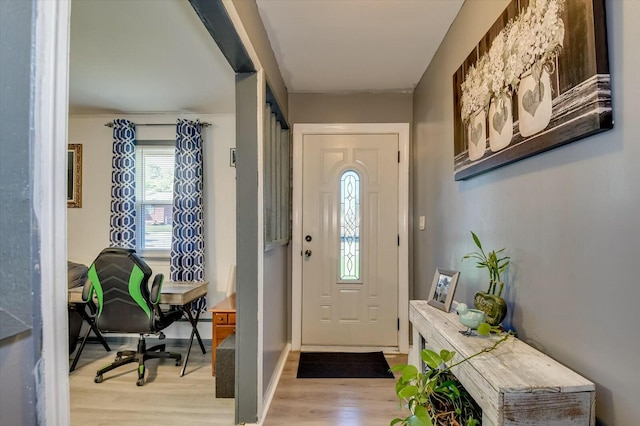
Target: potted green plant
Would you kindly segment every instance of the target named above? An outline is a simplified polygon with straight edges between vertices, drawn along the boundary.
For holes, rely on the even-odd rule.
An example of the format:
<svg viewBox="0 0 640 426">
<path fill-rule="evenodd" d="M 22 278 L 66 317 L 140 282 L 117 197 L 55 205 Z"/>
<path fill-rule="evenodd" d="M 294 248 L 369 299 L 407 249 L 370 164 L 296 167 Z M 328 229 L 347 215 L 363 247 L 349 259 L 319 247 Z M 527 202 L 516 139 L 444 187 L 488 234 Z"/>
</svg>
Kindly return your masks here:
<svg viewBox="0 0 640 426">
<path fill-rule="evenodd" d="M 455 363 L 453 359 L 456 353 L 444 349 L 437 353 L 428 349 L 421 350 L 420 356 L 426 366 L 425 371 L 421 373 L 414 365 L 397 365 L 391 368 L 392 371 L 401 373 L 396 382 L 396 393 L 401 402 L 407 407 L 410 413 L 406 418 L 396 418 L 391 421 L 390 425 L 412 426 L 455 425 L 473 426 L 481 424 L 482 411 L 471 396 L 452 373 L 451 369 L 481 354 L 490 352 L 507 339 L 512 333 L 507 333 L 490 347 L 483 349 L 476 353 Z"/>
<path fill-rule="evenodd" d="M 470 232 L 479 251 L 468 253 L 461 259 L 476 259 L 476 268 L 486 268 L 489 273 L 489 287 L 487 292 L 477 292 L 474 296 L 474 307 L 486 313 L 486 322 L 493 326 L 499 325 L 507 314 L 507 305 L 505 301 L 501 296 L 504 286 L 501 276 L 510 263 L 510 257 L 501 255 L 506 248 L 485 252 L 477 235 L 472 231 Z"/>
</svg>

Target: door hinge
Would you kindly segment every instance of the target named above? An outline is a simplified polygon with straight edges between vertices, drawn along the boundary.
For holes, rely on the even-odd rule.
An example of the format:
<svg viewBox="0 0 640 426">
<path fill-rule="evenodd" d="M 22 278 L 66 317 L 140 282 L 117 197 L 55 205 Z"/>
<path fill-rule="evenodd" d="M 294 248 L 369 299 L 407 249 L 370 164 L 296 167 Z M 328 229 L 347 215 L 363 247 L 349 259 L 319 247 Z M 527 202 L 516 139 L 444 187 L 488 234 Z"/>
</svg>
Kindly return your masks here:
<svg viewBox="0 0 640 426">
<path fill-rule="evenodd" d="M 401 154 L 399 150 L 398 153 L 397 162 L 400 163 L 400 160 Z"/>
<path fill-rule="evenodd" d="M 397 318 L 397 329 L 399 332 L 400 328 L 400 320 L 401 319 Z"/>
<path fill-rule="evenodd" d="M 397 240 L 397 245 L 400 246 L 400 237 L 398 233 Z"/>
</svg>

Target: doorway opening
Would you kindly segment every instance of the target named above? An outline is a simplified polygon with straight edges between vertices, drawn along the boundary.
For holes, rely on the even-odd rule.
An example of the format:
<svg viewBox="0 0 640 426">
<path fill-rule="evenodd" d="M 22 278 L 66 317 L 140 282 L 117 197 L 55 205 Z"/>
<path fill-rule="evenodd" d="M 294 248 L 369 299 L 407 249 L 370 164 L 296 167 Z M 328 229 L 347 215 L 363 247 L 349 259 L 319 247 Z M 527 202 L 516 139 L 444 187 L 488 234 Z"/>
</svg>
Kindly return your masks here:
<svg viewBox="0 0 640 426">
<path fill-rule="evenodd" d="M 294 189 L 293 193 L 292 278 L 292 350 L 308 349 L 313 350 L 326 348 L 325 343 L 315 344 L 314 340 L 305 340 L 303 333 L 304 311 L 305 307 L 303 294 L 305 261 L 308 262 L 310 257 L 305 255 L 305 250 L 313 250 L 307 246 L 307 235 L 312 236 L 307 231 L 303 214 L 305 198 L 309 196 L 306 192 L 304 163 L 305 136 L 322 137 L 357 135 L 396 135 L 397 147 L 397 215 L 393 216 L 397 222 L 397 261 L 397 304 L 395 308 L 397 313 L 397 337 L 394 345 L 360 342 L 356 347 L 339 343 L 331 345 L 331 350 L 359 350 L 363 348 L 375 348 L 407 354 L 409 341 L 408 334 L 408 243 L 409 123 L 364 124 L 355 123 L 353 124 L 295 124 L 293 143 L 293 175 Z M 320 307 L 318 315 L 322 321 L 323 310 L 326 314 L 325 322 L 330 323 L 332 318 L 341 321 L 340 315 L 335 316 L 335 309 L 325 304 Z M 333 153 L 328 154 L 327 158 L 339 156 L 343 149 L 337 145 Z M 375 309 L 368 307 L 368 313 L 375 315 Z M 329 244 L 330 249 L 338 249 L 338 245 Z M 325 291 L 323 298 L 329 300 L 327 296 L 330 292 Z M 348 171 L 337 167 L 336 172 Z M 340 270 L 337 260 L 334 269 Z M 346 289 L 348 293 L 354 293 L 353 289 Z M 341 280 L 336 280 L 338 287 Z M 325 164 L 327 169 L 332 168 Z"/>
</svg>

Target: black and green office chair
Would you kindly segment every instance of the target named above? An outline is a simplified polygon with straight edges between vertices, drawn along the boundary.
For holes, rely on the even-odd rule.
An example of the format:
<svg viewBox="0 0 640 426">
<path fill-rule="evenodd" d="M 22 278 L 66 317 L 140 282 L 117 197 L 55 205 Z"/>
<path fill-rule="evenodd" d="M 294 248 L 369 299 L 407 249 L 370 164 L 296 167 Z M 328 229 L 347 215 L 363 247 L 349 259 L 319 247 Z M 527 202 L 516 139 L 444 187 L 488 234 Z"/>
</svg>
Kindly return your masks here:
<svg viewBox="0 0 640 426">
<path fill-rule="evenodd" d="M 123 365 L 138 361 L 138 379 L 136 383 L 139 387 L 144 384 L 145 360 L 153 358 L 172 358 L 179 367 L 181 363 L 181 354 L 166 352 L 164 343 L 150 348 L 146 348 L 145 335 L 157 334 L 161 340 L 165 337 L 161 331 L 182 316 L 181 310 L 163 312 L 159 305 L 163 276 L 157 273 L 150 288 L 149 282 L 152 272 L 148 265 L 136 255 L 134 250 L 118 248 L 107 248 L 102 251 L 90 266 L 88 273 L 89 279 L 83 289 L 83 300 L 88 301 L 95 296 L 97 303 L 96 325 L 102 333 L 139 333 L 138 347 L 136 351 L 130 350 L 117 352 L 114 362 L 98 370 L 94 380 L 97 384 L 103 381 L 103 374 Z"/>
</svg>

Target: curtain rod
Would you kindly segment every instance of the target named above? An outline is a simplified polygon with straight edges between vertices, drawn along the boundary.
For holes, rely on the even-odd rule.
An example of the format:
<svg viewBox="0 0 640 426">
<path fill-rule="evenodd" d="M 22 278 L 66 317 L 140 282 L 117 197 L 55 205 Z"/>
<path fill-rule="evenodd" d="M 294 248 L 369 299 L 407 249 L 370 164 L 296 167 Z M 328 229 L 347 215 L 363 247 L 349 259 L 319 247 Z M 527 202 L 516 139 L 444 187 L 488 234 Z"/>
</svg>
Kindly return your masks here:
<svg viewBox="0 0 640 426">
<path fill-rule="evenodd" d="M 135 126 L 174 126 L 178 123 L 135 123 Z M 204 127 L 208 127 L 212 125 L 210 124 L 212 123 L 204 122 L 199 123 Z M 112 128 L 113 126 L 113 122 L 108 122 L 104 124 L 106 125 L 104 126 Z"/>
</svg>

